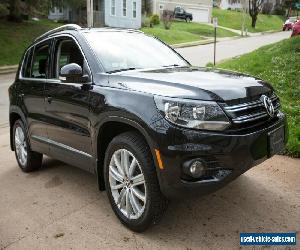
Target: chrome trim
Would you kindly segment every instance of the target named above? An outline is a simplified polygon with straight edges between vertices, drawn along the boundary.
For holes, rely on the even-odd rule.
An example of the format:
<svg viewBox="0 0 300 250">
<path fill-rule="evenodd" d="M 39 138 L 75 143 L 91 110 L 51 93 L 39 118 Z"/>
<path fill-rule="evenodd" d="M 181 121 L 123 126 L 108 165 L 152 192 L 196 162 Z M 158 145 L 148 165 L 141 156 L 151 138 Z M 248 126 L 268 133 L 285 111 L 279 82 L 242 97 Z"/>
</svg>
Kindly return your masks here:
<svg viewBox="0 0 300 250">
<path fill-rule="evenodd" d="M 74 24 L 66 24 L 68 25 L 64 25 L 51 30 L 43 34 L 35 39 L 34 42 L 36 42 L 51 35 L 61 31 L 72 30 L 78 30 L 82 28 L 78 25 Z"/>
<path fill-rule="evenodd" d="M 91 78 L 91 84 L 93 81 L 93 75 L 88 61 L 80 45 L 74 36 L 73 36 L 69 34 L 59 34 L 59 35 L 51 37 L 48 37 L 40 41 L 38 41 L 33 44 L 30 47 L 29 46 L 24 54 L 24 55 L 19 73 L 19 80 L 26 80 L 43 82 L 47 82 L 50 80 L 57 80 L 61 82 L 59 79 L 43 78 L 33 78 L 23 77 L 22 75 L 22 71 L 25 59 L 25 55 L 27 54 L 30 49 L 38 45 L 39 44 L 51 39 L 59 37 L 68 37 L 72 39 L 76 44 L 79 48 L 87 64 L 88 70 L 90 74 Z M 32 52 L 34 53 L 34 51 Z M 32 55 L 34 56 L 34 54 Z"/>
<path fill-rule="evenodd" d="M 232 118 L 232 122 L 236 124 L 240 124 L 244 123 L 258 120 L 263 118 L 270 117 L 265 109 L 265 108 L 262 110 L 258 109 L 254 109 L 257 108 L 264 107 L 264 105 L 263 100 L 260 99 L 255 101 L 240 104 L 231 106 L 227 106 L 223 107 L 225 112 Z M 272 101 L 273 106 L 274 104 L 274 112 L 278 112 L 280 105 L 279 98 L 273 93 L 270 98 Z M 241 115 L 239 112 L 244 111 L 248 111 L 246 110 L 250 110 L 248 114 Z"/>
<path fill-rule="evenodd" d="M 232 112 L 236 112 L 246 110 L 257 107 L 264 106 L 263 101 L 261 100 L 256 100 L 258 101 L 254 101 L 246 103 L 236 105 L 232 106 L 226 106 L 224 107 L 225 111 Z M 273 94 L 271 97 L 272 102 L 274 102 L 278 100 L 279 98 L 277 96 Z"/>
<path fill-rule="evenodd" d="M 62 143 L 57 142 L 47 138 L 39 136 L 33 135 L 32 134 L 31 138 L 37 141 L 42 142 L 59 147 L 60 148 L 70 151 L 77 154 L 80 154 L 86 157 L 92 158 L 92 156 L 91 155 L 87 153 L 71 147 Z"/>
<path fill-rule="evenodd" d="M 242 116 L 232 119 L 234 123 L 243 123 L 251 121 L 253 121 L 266 117 L 268 117 L 268 114 L 265 112 L 258 112 L 260 113 L 256 113 L 252 115 L 248 115 Z"/>
</svg>

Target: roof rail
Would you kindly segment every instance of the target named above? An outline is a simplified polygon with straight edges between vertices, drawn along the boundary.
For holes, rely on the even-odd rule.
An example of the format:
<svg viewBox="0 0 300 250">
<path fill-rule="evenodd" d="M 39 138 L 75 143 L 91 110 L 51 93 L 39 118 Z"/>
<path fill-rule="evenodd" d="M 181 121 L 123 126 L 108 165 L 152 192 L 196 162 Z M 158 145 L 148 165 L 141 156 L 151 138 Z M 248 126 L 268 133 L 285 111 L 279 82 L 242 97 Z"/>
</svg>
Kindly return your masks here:
<svg viewBox="0 0 300 250">
<path fill-rule="evenodd" d="M 78 25 L 74 24 L 67 24 L 51 30 L 45 33 L 38 37 L 34 40 L 36 42 L 42 40 L 42 39 L 47 37 L 53 34 L 61 31 L 70 30 L 77 30 L 82 28 Z"/>
</svg>

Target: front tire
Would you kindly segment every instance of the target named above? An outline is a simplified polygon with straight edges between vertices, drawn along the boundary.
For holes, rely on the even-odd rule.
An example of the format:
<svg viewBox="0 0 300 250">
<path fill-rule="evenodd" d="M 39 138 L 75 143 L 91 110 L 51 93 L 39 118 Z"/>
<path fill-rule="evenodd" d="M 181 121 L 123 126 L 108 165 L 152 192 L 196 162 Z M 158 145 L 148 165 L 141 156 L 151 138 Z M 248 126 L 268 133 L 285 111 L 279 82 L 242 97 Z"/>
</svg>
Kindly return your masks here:
<svg viewBox="0 0 300 250">
<path fill-rule="evenodd" d="M 104 172 L 107 194 L 114 212 L 119 219 L 125 226 L 134 231 L 139 232 L 145 231 L 148 227 L 158 222 L 166 209 L 167 205 L 167 201 L 161 192 L 157 178 L 155 166 L 153 162 L 152 155 L 148 146 L 142 137 L 138 134 L 134 132 L 126 132 L 114 138 L 108 146 L 105 157 L 105 167 Z"/>
<path fill-rule="evenodd" d="M 25 127 L 22 121 L 21 120 L 17 120 L 14 125 L 13 130 L 13 137 L 15 156 L 19 166 L 23 172 L 31 172 L 36 170 L 40 168 L 42 164 L 42 159 L 43 155 L 39 153 L 31 151 L 30 146 Z"/>
</svg>

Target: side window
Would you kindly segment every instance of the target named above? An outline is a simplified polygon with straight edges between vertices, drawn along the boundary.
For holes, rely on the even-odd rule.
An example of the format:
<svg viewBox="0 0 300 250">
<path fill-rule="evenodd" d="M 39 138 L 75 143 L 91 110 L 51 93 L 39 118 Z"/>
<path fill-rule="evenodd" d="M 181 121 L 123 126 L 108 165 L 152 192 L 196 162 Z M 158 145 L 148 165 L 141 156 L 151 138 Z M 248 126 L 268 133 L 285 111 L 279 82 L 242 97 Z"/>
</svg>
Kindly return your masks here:
<svg viewBox="0 0 300 250">
<path fill-rule="evenodd" d="M 50 42 L 48 41 L 45 43 L 43 43 L 36 46 L 35 48 L 32 65 L 31 76 L 33 78 L 46 78 L 48 69 L 49 61 L 49 54 Z"/>
<path fill-rule="evenodd" d="M 24 55 L 24 59 L 21 72 L 22 76 L 22 77 L 29 78 L 31 77 L 31 67 L 32 57 L 32 53 L 33 49 L 32 48 L 27 51 L 25 57 Z"/>
<path fill-rule="evenodd" d="M 54 78 L 59 79 L 59 73 L 62 67 L 66 65 L 71 63 L 75 63 L 82 67 L 84 74 L 86 66 L 85 68 L 84 58 L 81 52 L 81 51 L 75 42 L 71 39 L 64 39 L 62 40 L 58 40 L 55 47 L 55 57 L 54 74 Z"/>
</svg>

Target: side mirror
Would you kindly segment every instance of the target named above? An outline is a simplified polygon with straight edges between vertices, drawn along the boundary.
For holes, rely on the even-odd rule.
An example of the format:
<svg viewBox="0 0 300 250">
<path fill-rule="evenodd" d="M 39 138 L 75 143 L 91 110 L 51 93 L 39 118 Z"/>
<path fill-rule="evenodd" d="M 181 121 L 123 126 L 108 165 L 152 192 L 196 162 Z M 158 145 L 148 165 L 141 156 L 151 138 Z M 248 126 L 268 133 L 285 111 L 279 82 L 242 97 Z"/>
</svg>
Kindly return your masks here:
<svg viewBox="0 0 300 250">
<path fill-rule="evenodd" d="M 75 63 L 71 63 L 62 67 L 60 71 L 60 76 L 65 77 L 78 77 L 82 76 L 83 72 L 82 67 Z"/>
<path fill-rule="evenodd" d="M 62 67 L 60 71 L 60 76 L 66 78 L 66 80 L 63 80 L 64 82 L 69 83 L 87 83 L 89 79 L 89 77 L 83 75 L 83 70 L 81 66 L 75 63 L 71 63 Z"/>
</svg>

